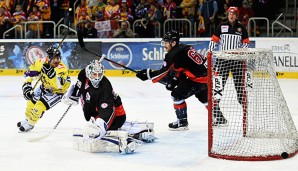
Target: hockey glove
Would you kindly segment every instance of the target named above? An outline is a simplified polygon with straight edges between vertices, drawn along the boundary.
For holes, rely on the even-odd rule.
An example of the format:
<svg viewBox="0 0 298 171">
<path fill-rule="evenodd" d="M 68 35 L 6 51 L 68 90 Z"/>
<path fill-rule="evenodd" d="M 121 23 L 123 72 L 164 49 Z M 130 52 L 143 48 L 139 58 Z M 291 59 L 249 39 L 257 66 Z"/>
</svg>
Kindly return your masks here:
<svg viewBox="0 0 298 171">
<path fill-rule="evenodd" d="M 27 100 L 32 100 L 33 96 L 32 94 L 32 90 L 33 90 L 30 82 L 25 82 L 27 83 L 24 83 L 22 87 L 23 93 L 24 98 Z"/>
<path fill-rule="evenodd" d="M 178 85 L 179 81 L 175 76 L 173 79 L 166 84 L 166 89 L 170 91 L 171 91 Z"/>
<path fill-rule="evenodd" d="M 94 139 L 100 139 L 106 134 L 107 126 L 106 122 L 102 119 L 101 118 L 97 118 L 95 122 L 95 120 L 92 116 L 90 120 L 87 124 L 84 129 L 84 134 L 83 136 Z"/>
<path fill-rule="evenodd" d="M 140 71 L 136 74 L 136 78 L 137 77 L 143 81 L 147 80 L 150 78 L 148 76 L 151 71 L 151 69 L 144 69 Z"/>
<path fill-rule="evenodd" d="M 51 64 L 45 63 L 44 62 L 42 69 L 41 68 L 42 73 L 46 74 L 50 79 L 54 78 L 56 74 L 56 73 L 53 67 L 51 66 L 49 65 Z"/>
</svg>

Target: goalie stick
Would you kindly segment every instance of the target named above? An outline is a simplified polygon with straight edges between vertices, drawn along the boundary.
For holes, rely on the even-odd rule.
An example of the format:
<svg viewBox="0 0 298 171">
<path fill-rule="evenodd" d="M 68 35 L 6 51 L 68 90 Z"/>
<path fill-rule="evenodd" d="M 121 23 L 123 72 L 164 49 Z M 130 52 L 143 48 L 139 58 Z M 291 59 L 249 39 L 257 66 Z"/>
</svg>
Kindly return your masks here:
<svg viewBox="0 0 298 171">
<path fill-rule="evenodd" d="M 52 130 L 51 130 L 46 134 L 42 136 L 38 137 L 29 138 L 28 141 L 29 142 L 33 142 L 41 140 L 46 138 L 50 136 L 58 126 L 64 117 L 67 113 L 71 107 L 73 105 L 69 105 L 68 107 L 61 117 L 58 121 L 57 123 Z"/>
<path fill-rule="evenodd" d="M 131 71 L 135 73 L 137 73 L 139 72 L 131 68 L 127 67 L 124 65 L 118 63 L 105 57 L 102 55 L 97 54 L 91 51 L 85 47 L 85 42 L 84 44 L 82 32 L 81 30 L 78 30 L 78 40 L 81 48 L 85 51 L 91 54 L 100 58 L 104 57 L 102 58 L 105 59 L 107 61 L 117 65 L 123 68 Z"/>
</svg>

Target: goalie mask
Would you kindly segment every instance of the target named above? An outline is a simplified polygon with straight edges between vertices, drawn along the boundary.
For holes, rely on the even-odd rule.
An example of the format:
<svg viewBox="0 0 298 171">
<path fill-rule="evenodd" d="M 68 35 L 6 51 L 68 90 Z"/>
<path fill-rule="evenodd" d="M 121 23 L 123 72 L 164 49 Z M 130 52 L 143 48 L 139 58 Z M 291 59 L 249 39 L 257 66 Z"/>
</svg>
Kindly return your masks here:
<svg viewBox="0 0 298 171">
<path fill-rule="evenodd" d="M 85 72 L 86 70 L 86 77 L 90 80 L 92 85 L 96 88 L 98 88 L 100 82 L 103 77 L 104 73 L 104 67 L 98 60 L 94 60 L 86 67 Z"/>
</svg>

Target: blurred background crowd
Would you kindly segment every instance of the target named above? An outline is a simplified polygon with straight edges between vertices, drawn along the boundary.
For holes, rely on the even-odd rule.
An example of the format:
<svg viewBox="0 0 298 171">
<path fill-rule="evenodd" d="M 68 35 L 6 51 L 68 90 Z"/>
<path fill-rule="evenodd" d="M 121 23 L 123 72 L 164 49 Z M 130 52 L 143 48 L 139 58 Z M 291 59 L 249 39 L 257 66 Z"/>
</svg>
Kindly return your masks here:
<svg viewBox="0 0 298 171">
<path fill-rule="evenodd" d="M 91 38 L 128 38 L 132 37 L 147 38 L 161 37 L 165 31 L 174 29 L 180 32 L 182 37 L 210 37 L 217 25 L 227 20 L 227 16 L 226 9 L 230 6 L 235 6 L 239 8 L 239 19 L 247 28 L 249 18 L 254 17 L 265 17 L 271 20 L 275 19 L 285 5 L 285 1 L 281 0 L 0 0 L 0 38 L 54 38 L 59 37 L 60 30 L 66 29 L 69 22 L 71 30 L 70 34 L 76 35 L 78 29 L 82 30 L 84 37 Z M 260 36 L 260 30 L 256 25 L 255 34 Z M 73 9 L 69 13 L 69 8 Z"/>
</svg>

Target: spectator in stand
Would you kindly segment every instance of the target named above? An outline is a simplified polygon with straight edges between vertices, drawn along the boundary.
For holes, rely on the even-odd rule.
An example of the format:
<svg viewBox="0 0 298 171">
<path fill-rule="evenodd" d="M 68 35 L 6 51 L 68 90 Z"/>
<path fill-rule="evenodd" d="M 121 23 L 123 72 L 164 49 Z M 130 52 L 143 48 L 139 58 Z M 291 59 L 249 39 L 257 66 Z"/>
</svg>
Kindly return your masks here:
<svg viewBox="0 0 298 171">
<path fill-rule="evenodd" d="M 27 0 L 13 0 L 13 4 L 12 2 L 11 7 L 12 8 L 11 15 L 14 11 L 15 12 L 16 7 L 17 5 L 21 5 L 21 7 L 22 11 L 26 13 L 27 15 L 26 10 L 26 8 L 25 8 L 27 5 Z"/>
<path fill-rule="evenodd" d="M 89 20 L 87 20 L 84 26 L 83 33 L 83 37 L 86 38 L 98 38 L 97 34 L 97 30 L 94 28 Z"/>
<path fill-rule="evenodd" d="M 40 12 L 44 21 L 50 21 L 51 12 L 51 8 L 50 1 L 48 0 L 37 0 L 35 5 L 39 8 L 38 9 Z"/>
<path fill-rule="evenodd" d="M 216 15 L 217 19 L 215 19 L 215 27 L 216 27 L 220 24 L 227 21 L 228 13 L 227 14 L 228 5 L 226 1 L 227 0 L 217 0 L 218 7 L 218 11 Z"/>
<path fill-rule="evenodd" d="M 77 28 L 82 29 L 84 29 L 86 24 L 91 21 L 91 18 L 87 14 L 86 10 L 82 10 L 81 13 L 81 14 L 78 20 Z"/>
<path fill-rule="evenodd" d="M 179 6 L 182 2 L 184 0 L 173 0 L 173 2 L 177 5 L 176 14 L 176 18 L 183 18 L 182 12 L 182 8 Z"/>
<path fill-rule="evenodd" d="M 11 21 L 13 25 L 14 26 L 18 24 L 19 25 L 21 25 L 23 30 L 24 30 L 24 23 L 26 20 L 26 13 L 22 11 L 22 7 L 21 5 L 17 5 L 15 9 L 15 11 L 12 16 Z M 19 30 L 22 30 L 18 27 L 16 27 L 16 33 L 18 34 L 13 37 L 17 38 L 21 38 L 21 36 L 22 32 Z"/>
<path fill-rule="evenodd" d="M 144 18 L 146 14 L 150 7 L 150 5 L 144 0 L 140 0 L 140 1 L 136 7 L 135 10 L 135 20 Z"/>
<path fill-rule="evenodd" d="M 126 0 L 122 0 L 122 2 L 120 8 L 120 20 L 127 21 L 129 21 L 130 24 L 133 24 L 133 21 L 134 17 L 133 17 L 131 9 L 129 8 L 128 7 Z"/>
<path fill-rule="evenodd" d="M 92 19 L 96 21 L 104 21 L 104 12 L 106 5 L 103 1 L 104 0 L 98 0 L 98 2 L 92 9 Z"/>
<path fill-rule="evenodd" d="M 0 7 L 1 7 L 8 11 L 10 10 L 10 5 L 9 1 L 5 0 L 0 0 Z"/>
<path fill-rule="evenodd" d="M 39 10 L 42 16 L 43 21 L 51 21 L 51 8 L 50 1 L 48 0 L 37 0 L 36 5 L 37 6 L 39 7 Z M 41 37 L 48 38 L 52 37 L 51 34 L 53 34 L 50 29 L 53 24 L 45 23 L 43 23 L 43 29 L 44 27 L 43 36 Z"/>
<path fill-rule="evenodd" d="M 149 10 L 145 16 L 145 18 L 143 18 L 141 22 L 145 29 L 147 29 L 147 30 L 149 34 L 150 32 L 149 37 L 156 37 L 157 35 L 158 29 L 162 27 L 163 23 L 163 17 L 161 11 L 157 8 L 155 3 L 154 0 L 148 0 L 150 5 L 150 6 Z"/>
<path fill-rule="evenodd" d="M 75 19 L 74 24 L 77 28 L 77 25 L 81 16 L 83 11 L 85 11 L 85 16 L 83 17 L 89 16 L 90 19 L 92 16 L 91 10 L 88 5 L 87 6 L 86 0 L 81 0 L 81 4 L 76 8 L 75 13 Z"/>
<path fill-rule="evenodd" d="M 39 38 L 43 31 L 43 25 L 41 24 L 29 24 L 29 30 L 26 34 L 25 32 L 27 38 Z M 33 6 L 32 11 L 29 15 L 27 19 L 27 21 L 42 21 L 42 17 L 40 11 L 38 10 L 38 6 Z"/>
<path fill-rule="evenodd" d="M 135 33 L 136 33 L 138 37 L 142 38 L 149 37 L 148 35 L 147 37 L 146 27 L 147 29 L 146 25 L 144 25 L 143 21 L 140 21 L 145 19 L 145 15 L 146 15 L 150 7 L 150 6 L 147 1 L 143 0 L 135 0 L 134 3 L 135 7 L 134 14 L 134 19 L 139 21 L 141 22 L 137 22 L 137 24 L 135 26 Z"/>
<path fill-rule="evenodd" d="M 52 0 L 50 1 L 51 9 L 51 20 L 55 22 L 57 24 L 61 18 L 61 12 L 62 14 L 61 6 L 61 2 L 57 0 Z"/>
<path fill-rule="evenodd" d="M 128 25 L 127 21 L 122 21 L 121 24 L 120 28 L 118 28 L 115 32 L 113 36 L 113 38 L 132 38 L 133 36 L 133 32 L 128 26 Z"/>
<path fill-rule="evenodd" d="M 117 0 L 110 0 L 110 4 L 107 5 L 105 9 L 105 13 L 104 14 L 105 20 L 119 20 L 120 18 L 120 7 L 117 3 Z"/>
<path fill-rule="evenodd" d="M 105 20 L 110 20 L 111 30 L 109 33 L 108 37 L 113 37 L 113 35 L 118 27 L 118 21 L 120 18 L 120 7 L 117 3 L 117 0 L 110 0 L 110 4 L 106 6 L 104 16 Z"/>
<path fill-rule="evenodd" d="M 199 14 L 200 17 L 201 15 L 204 19 L 205 28 L 205 32 L 200 35 L 203 37 L 210 37 L 212 33 L 213 35 L 214 29 L 211 28 L 211 24 L 214 24 L 215 22 L 215 17 L 218 10 L 217 2 L 214 0 L 204 0 L 204 1 L 200 7 Z"/>
<path fill-rule="evenodd" d="M 0 7 L 0 37 L 2 40 L 3 36 L 3 33 L 10 27 L 9 23 L 10 19 L 9 19 L 10 17 L 9 12 L 4 9 L 6 8 Z"/>
<path fill-rule="evenodd" d="M 195 0 L 183 0 L 179 6 L 182 8 L 182 17 L 189 20 L 191 23 L 191 30 L 193 30 L 194 23 L 196 19 L 195 14 L 197 1 Z M 183 33 L 186 33 L 187 33 L 189 29 L 187 24 L 184 24 Z M 192 35 L 194 34 L 189 33 Z M 186 35 L 188 34 L 184 34 Z"/>
<path fill-rule="evenodd" d="M 70 16 L 74 16 L 73 12 L 74 8 L 71 13 L 70 11 L 69 13 L 70 1 L 72 0 L 58 0 L 58 3 L 60 3 L 60 13 L 61 11 L 60 15 L 63 19 L 64 17 L 64 24 L 67 24 L 67 18 L 71 17 L 72 19 L 72 23 L 73 21 L 73 24 L 75 19 L 72 17 Z"/>
<path fill-rule="evenodd" d="M 248 22 L 249 18 L 254 17 L 254 13 L 250 5 L 249 6 L 249 2 L 247 0 L 243 0 L 243 2 L 242 6 L 239 10 L 239 19 L 242 24 L 246 27 L 247 30 L 248 28 Z M 252 30 L 248 30 L 249 33 Z"/>
<path fill-rule="evenodd" d="M 177 18 L 176 17 L 176 3 L 172 0 L 166 0 L 165 4 L 163 6 L 163 14 L 164 20 L 171 19 Z"/>
</svg>

